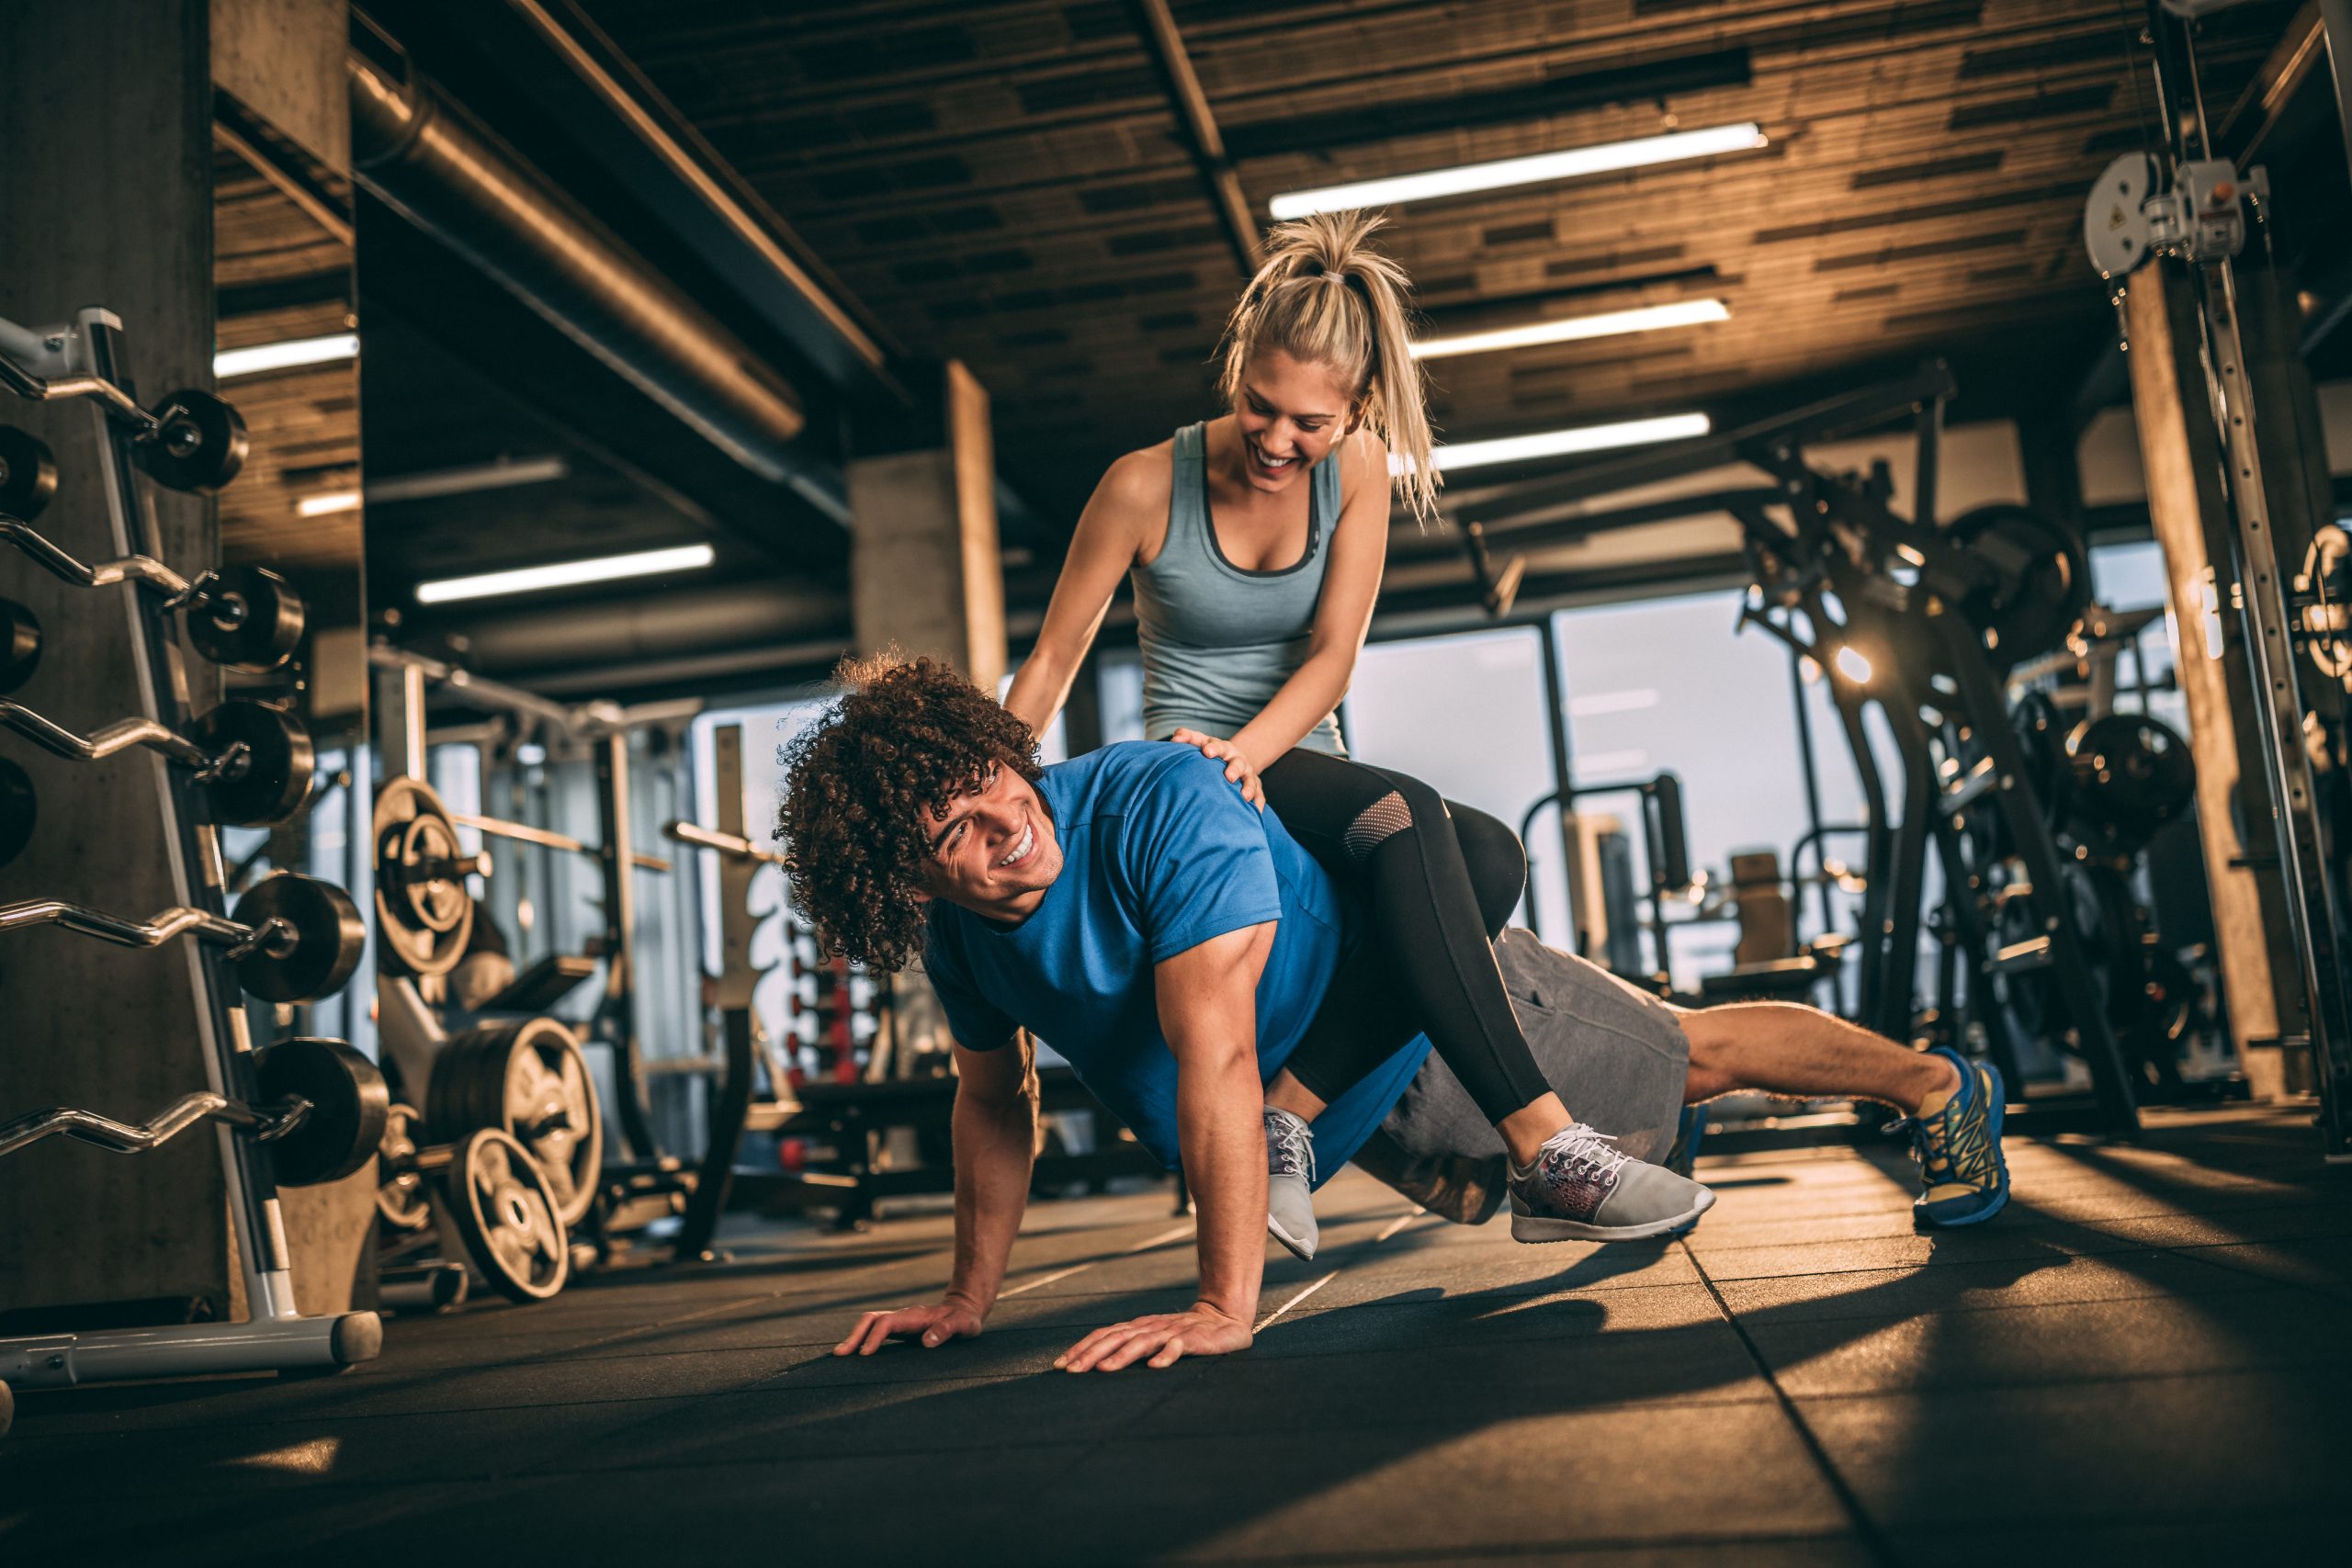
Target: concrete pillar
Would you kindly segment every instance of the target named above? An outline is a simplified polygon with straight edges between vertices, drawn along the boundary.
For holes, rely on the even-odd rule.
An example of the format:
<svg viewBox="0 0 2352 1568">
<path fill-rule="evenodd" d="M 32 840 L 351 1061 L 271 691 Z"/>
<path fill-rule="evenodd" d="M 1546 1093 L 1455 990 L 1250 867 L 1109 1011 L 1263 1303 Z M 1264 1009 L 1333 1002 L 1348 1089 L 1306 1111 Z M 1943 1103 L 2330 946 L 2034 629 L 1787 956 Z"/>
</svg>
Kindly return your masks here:
<svg viewBox="0 0 2352 1568">
<path fill-rule="evenodd" d="M 150 401 L 179 387 L 209 388 L 213 338 L 211 96 L 208 0 L 77 0 L 76 4 L 0 5 L 0 313 L 28 327 L 67 321 L 80 306 L 101 303 L 121 317 L 134 390 Z M 0 1161 L 0 1307 L 31 1313 L 97 1302 L 150 1303 L 131 1314 L 157 1321 L 233 1311 L 224 1178 L 215 1134 L 207 1128 L 134 1158 L 54 1138 Z M 121 949 L 51 929 L 0 936 L 0 1119 L 60 1104 L 141 1121 L 208 1081 L 198 1041 L 195 971 L 184 940 L 151 953 Z M 62 761 L 3 734 L 0 747 L 32 775 L 39 796 L 40 835 L 23 857 L 0 871 L 0 901 L 55 897 L 142 919 L 178 901 L 169 868 L 162 760 L 143 749 L 95 763 Z M 82 733 L 141 710 L 129 590 L 68 587 L 9 552 L 0 565 L 0 592 L 30 604 L 47 630 L 47 657 L 17 700 Z M 91 402 L 27 403 L 0 394 L 0 419 L 38 434 L 57 452 L 61 490 L 37 525 L 84 560 L 114 555 L 101 484 L 100 437 Z M 153 491 L 166 562 L 190 573 L 214 560 L 213 522 L 203 501 Z M 209 707 L 216 684 L 209 666 L 188 665 L 195 708 Z"/>
<path fill-rule="evenodd" d="M 854 642 L 861 651 L 873 652 L 894 644 L 910 655 L 926 654 L 947 661 L 992 694 L 1006 671 L 1007 649 L 988 393 L 959 362 L 944 366 L 937 425 L 921 440 L 884 454 L 856 457 L 846 466 L 853 521 L 852 592 Z"/>
<path fill-rule="evenodd" d="M 2231 648 L 2235 618 L 2216 605 L 2216 593 L 2227 593 L 2232 573 L 2225 557 L 2216 570 L 2208 526 L 2227 527 L 2227 500 L 2221 488 L 2220 448 L 2200 380 L 2185 395 L 2183 375 L 2196 372 L 2198 350 L 2180 283 L 2160 264 L 2135 274 L 2126 290 L 2125 317 L 2131 345 L 2127 359 L 2153 527 L 2165 556 L 2170 609 L 2180 644 L 2177 676 L 2189 714 L 2200 832 L 2233 1041 L 2256 1099 L 2276 1100 L 2284 1089 L 2279 996 L 2269 938 L 2283 912 L 2265 910 L 2265 891 L 2249 864 L 2231 808 L 2251 736 L 2242 733 L 2231 690 L 2233 662 L 2243 685 L 2243 657 Z M 2248 815 L 2267 822 L 2267 790 L 2259 776 L 2245 778 Z"/>
<path fill-rule="evenodd" d="M 281 476 L 287 462 L 340 472 L 358 486 L 357 367 L 345 362 L 253 384 L 241 399 L 253 443 L 252 473 L 220 497 L 220 550 L 223 564 L 260 563 L 288 577 L 305 599 L 310 627 L 298 655 L 300 714 L 319 741 L 365 738 L 368 681 L 364 638 L 363 514 L 356 510 L 311 519 L 297 539 L 283 530 Z M 293 199 L 314 165 L 328 194 L 348 188 L 351 152 L 348 0 L 210 0 L 210 62 L 235 151 L 256 166 L 300 220 L 310 265 L 345 276 L 342 297 L 269 325 L 270 338 L 338 330 L 355 321 L 351 226 L 312 196 Z M 372 1160 L 341 1183 L 280 1191 L 300 1311 L 323 1314 L 375 1303 L 375 1165 Z M 256 120 L 287 144 L 249 148 L 235 139 L 242 124 Z M 278 836 L 273 853 L 299 853 L 307 838 L 307 824 Z M 254 322 L 223 321 L 222 336 L 251 342 Z M 220 256 L 223 288 L 245 257 Z"/>
</svg>

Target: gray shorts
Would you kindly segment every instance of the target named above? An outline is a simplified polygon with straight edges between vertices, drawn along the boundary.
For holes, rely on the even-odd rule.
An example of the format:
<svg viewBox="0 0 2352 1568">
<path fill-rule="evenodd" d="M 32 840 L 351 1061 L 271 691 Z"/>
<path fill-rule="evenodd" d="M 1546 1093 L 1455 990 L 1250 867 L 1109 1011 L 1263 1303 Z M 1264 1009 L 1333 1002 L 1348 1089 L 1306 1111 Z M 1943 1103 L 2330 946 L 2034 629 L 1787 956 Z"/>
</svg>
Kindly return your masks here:
<svg viewBox="0 0 2352 1568">
<path fill-rule="evenodd" d="M 1496 952 L 1507 991 L 1538 1066 L 1577 1121 L 1615 1137 L 1619 1147 L 1636 1159 L 1662 1161 L 1678 1130 L 1689 1063 L 1689 1043 L 1674 1009 L 1579 956 L 1546 947 L 1531 932 L 1513 928 L 1498 939 Z M 1484 1217 L 1499 1201 L 1504 1155 L 1503 1143 L 1451 1069 L 1433 1053 L 1355 1163 L 1438 1213 L 1464 1220 Z"/>
</svg>

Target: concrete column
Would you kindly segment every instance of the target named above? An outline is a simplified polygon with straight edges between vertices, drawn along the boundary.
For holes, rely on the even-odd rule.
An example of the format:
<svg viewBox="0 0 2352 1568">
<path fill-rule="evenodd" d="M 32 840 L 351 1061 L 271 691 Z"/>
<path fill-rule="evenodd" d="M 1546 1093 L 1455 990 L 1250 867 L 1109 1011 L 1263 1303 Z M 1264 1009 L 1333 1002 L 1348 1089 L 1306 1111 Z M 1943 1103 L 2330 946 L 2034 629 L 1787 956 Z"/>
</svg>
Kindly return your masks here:
<svg viewBox="0 0 2352 1568">
<path fill-rule="evenodd" d="M 910 449 L 855 457 L 846 466 L 853 521 L 852 589 L 854 646 L 868 653 L 894 644 L 910 655 L 925 654 L 944 660 L 993 694 L 1006 671 L 1007 650 L 988 393 L 959 362 L 944 366 L 937 427 Z"/>
<path fill-rule="evenodd" d="M 2184 396 L 2183 368 L 2195 369 L 2198 350 L 2174 309 L 2181 285 L 2160 264 L 2135 274 L 2126 291 L 2125 317 L 2132 346 L 2127 360 L 2153 527 L 2165 556 L 2170 609 L 2179 641 L 2177 677 L 2189 714 L 2200 833 L 2233 1041 L 2256 1099 L 2275 1100 L 2284 1089 L 2280 1014 L 2267 933 L 2276 927 L 2233 820 L 2230 801 L 2244 772 L 2240 727 L 2232 698 L 2229 641 L 2233 616 L 2217 611 L 2215 594 L 2227 592 L 2232 571 L 2224 559 L 2217 573 L 2209 541 L 2209 521 L 2226 526 L 2227 501 L 2221 489 L 2219 445 L 2201 385 Z M 2267 796 L 2262 780 L 2245 779 L 2248 814 L 2267 821 Z"/>
<path fill-rule="evenodd" d="M 211 93 L 207 0 L 80 0 L 75 4 L 0 4 L 0 314 L 28 327 L 68 321 L 83 305 L 106 305 L 124 321 L 127 367 L 146 400 L 182 387 L 209 388 L 213 333 Z M 204 1128 L 144 1156 L 127 1157 L 57 1138 L 0 1160 L 0 1307 L 35 1312 L 99 1302 L 152 1303 L 137 1314 L 161 1322 L 184 1316 L 192 1302 L 220 1315 L 233 1310 L 224 1177 L 215 1133 Z M 54 1105 L 85 1106 L 124 1120 L 143 1120 L 209 1080 L 198 1039 L 195 970 L 183 941 L 152 952 L 125 950 L 51 929 L 0 936 L 0 1120 Z M 142 919 L 175 902 L 160 759 L 141 750 L 94 763 L 63 761 L 3 734 L 0 749 L 31 773 L 39 795 L 40 834 L 24 856 L 0 872 L 0 901 L 58 897 Z M 17 699 L 80 733 L 141 711 L 129 587 L 90 591 L 60 582 L 9 551 L 0 558 L 0 592 L 31 605 L 48 633 L 44 663 Z M 88 400 L 30 404 L 0 394 L 0 420 L 32 430 L 57 452 L 60 492 L 36 525 L 85 561 L 115 554 L 103 495 L 98 421 Z M 166 563 L 191 574 L 215 559 L 213 520 L 202 500 L 153 491 Z M 189 664 L 195 708 L 209 707 L 216 686 L 209 666 Z"/>
</svg>

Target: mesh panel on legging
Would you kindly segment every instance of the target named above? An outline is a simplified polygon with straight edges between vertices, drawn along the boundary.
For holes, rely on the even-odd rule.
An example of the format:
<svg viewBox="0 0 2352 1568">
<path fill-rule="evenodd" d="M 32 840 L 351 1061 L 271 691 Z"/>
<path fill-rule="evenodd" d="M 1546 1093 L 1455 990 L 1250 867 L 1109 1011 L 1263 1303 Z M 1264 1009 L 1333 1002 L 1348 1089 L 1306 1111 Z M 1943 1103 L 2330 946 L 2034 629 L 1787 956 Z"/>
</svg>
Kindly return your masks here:
<svg viewBox="0 0 2352 1568">
<path fill-rule="evenodd" d="M 1270 805 L 1294 837 L 1361 902 L 1370 930 L 1327 991 L 1325 1007 L 1285 1066 L 1317 1096 L 1329 1101 L 1416 1032 L 1424 1032 L 1490 1121 L 1498 1122 L 1550 1090 L 1518 1027 L 1489 942 L 1518 904 L 1526 876 L 1524 856 L 1510 829 L 1479 812 L 1448 804 L 1429 785 L 1404 774 L 1323 753 L 1293 750 L 1261 773 Z"/>
</svg>

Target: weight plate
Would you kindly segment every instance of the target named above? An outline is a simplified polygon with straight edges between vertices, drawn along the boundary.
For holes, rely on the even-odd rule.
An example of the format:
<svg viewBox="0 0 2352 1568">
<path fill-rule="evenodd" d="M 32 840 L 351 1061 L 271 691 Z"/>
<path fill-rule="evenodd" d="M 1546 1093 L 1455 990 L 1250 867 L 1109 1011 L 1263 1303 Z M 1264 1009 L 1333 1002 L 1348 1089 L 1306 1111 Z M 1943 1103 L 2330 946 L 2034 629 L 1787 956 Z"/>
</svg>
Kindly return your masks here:
<svg viewBox="0 0 2352 1568">
<path fill-rule="evenodd" d="M 245 423 L 233 407 L 211 393 L 188 389 L 170 395 L 153 410 L 159 424 L 156 434 L 137 447 L 141 465 L 163 486 L 179 491 L 210 493 L 229 484 L 240 471 L 249 448 Z"/>
<path fill-rule="evenodd" d="M 260 567 L 238 566 L 222 569 L 206 600 L 189 608 L 187 624 L 191 645 L 207 660 L 228 668 L 253 672 L 266 672 L 284 666 L 300 645 L 306 625 L 306 608 L 299 594 L 281 576 Z"/>
<path fill-rule="evenodd" d="M 291 820 L 306 806 L 315 768 L 313 748 L 305 728 L 291 714 L 266 704 L 233 698 L 220 705 L 197 721 L 190 735 L 208 754 L 219 760 L 233 746 L 242 743 L 245 753 L 204 785 L 216 821 L 232 826 L 278 826 Z"/>
<path fill-rule="evenodd" d="M 465 1138 L 444 1179 L 451 1218 L 475 1266 L 493 1289 L 519 1303 L 548 1300 L 562 1290 L 570 1272 L 569 1233 L 557 1214 L 548 1182 L 538 1165 L 513 1136 L 496 1128 L 481 1128 Z"/>
<path fill-rule="evenodd" d="M 56 491 L 59 474 L 50 447 L 29 433 L 13 426 L 0 425 L 0 512 L 29 524 L 40 515 Z"/>
<path fill-rule="evenodd" d="M 485 1027 L 454 1036 L 435 1057 L 427 1100 L 429 1122 L 437 1136 L 451 1139 L 477 1126 L 499 1127 L 514 1135 L 543 1167 L 560 1218 L 568 1227 L 576 1227 L 593 1207 L 601 1175 L 603 1145 L 601 1111 L 585 1058 L 570 1028 L 556 1019 L 537 1018 L 520 1024 Z"/>
<path fill-rule="evenodd" d="M 14 692 L 28 682 L 38 670 L 42 649 L 42 628 L 29 606 L 0 597 L 0 696 Z"/>
<path fill-rule="evenodd" d="M 2057 979 L 2054 952 L 2049 965 L 1995 976 L 1994 987 L 2016 1034 L 2063 1050 L 2069 1018 Z M 2108 921 L 2098 887 L 2079 863 L 2063 861 L 2060 919 L 2070 919 L 2083 949 L 2092 990 L 2103 1010 L 2110 1010 L 2112 959 L 2107 936 Z M 2007 948 L 2045 934 L 2042 922 L 2047 911 L 2042 902 L 2015 896 L 2003 904 L 1997 928 L 2000 946 Z"/>
<path fill-rule="evenodd" d="M 2091 191 L 2084 211 L 2084 240 L 2090 261 L 2103 279 L 2128 273 L 2148 259 L 2153 232 L 2143 204 L 2159 192 L 2154 164 L 2148 153 L 2136 152 L 2121 154 L 2108 165 Z"/>
<path fill-rule="evenodd" d="M 2058 525 L 2026 507 L 2003 503 L 1976 508 L 1953 520 L 1948 532 L 1952 541 L 1994 567 L 1997 581 L 1970 595 L 1962 607 L 1999 664 L 2011 666 L 2059 648 L 2091 601 L 2088 562 L 2080 541 Z"/>
<path fill-rule="evenodd" d="M 0 867 L 6 867 L 20 854 L 31 840 L 38 823 L 37 800 L 31 780 L 19 765 L 5 758 L 0 758 Z"/>
<path fill-rule="evenodd" d="M 256 1083 L 264 1104 L 294 1094 L 311 1102 L 311 1109 L 299 1127 L 269 1144 L 277 1182 L 287 1186 L 310 1186 L 334 1181 L 352 1174 L 377 1154 L 386 1130 L 390 1101 L 388 1087 L 376 1065 L 343 1041 L 293 1037 L 255 1052 Z"/>
<path fill-rule="evenodd" d="M 2025 780 L 2032 789 L 2045 821 L 2055 827 L 2066 818 L 2073 774 L 2064 749 L 2064 722 L 2048 693 L 2036 689 L 2026 692 L 2010 710 L 2010 721 L 2024 761 Z"/>
<path fill-rule="evenodd" d="M 2072 773 L 2072 810 L 2076 817 L 2100 829 L 2119 853 L 2144 846 L 2160 828 L 2188 811 L 2195 797 L 2195 769 L 2187 742 L 2167 726 L 2142 714 L 2114 714 L 2076 726 L 2065 742 Z"/>
<path fill-rule="evenodd" d="M 265 878 L 239 900 L 232 919 L 254 929 L 275 918 L 292 929 L 292 937 L 260 947 L 237 962 L 239 983 L 249 994 L 272 1002 L 293 1003 L 311 1000 L 341 991 L 355 972 L 365 948 L 368 930 L 356 904 L 343 889 L 330 883 L 287 871 Z"/>
<path fill-rule="evenodd" d="M 461 852 L 453 824 L 438 816 L 423 815 L 411 821 L 401 836 L 399 863 L 412 871 L 424 871 L 424 874 L 404 876 L 401 889 L 408 910 L 417 927 L 439 934 L 455 930 L 471 901 L 462 878 L 447 873 Z"/>
<path fill-rule="evenodd" d="M 403 1231 L 420 1231 L 431 1223 L 432 1216 L 423 1173 L 417 1168 L 418 1137 L 422 1118 L 413 1106 L 396 1102 L 389 1107 L 384 1134 L 379 1145 L 379 1179 L 376 1202 L 379 1216 L 393 1228 Z"/>
<path fill-rule="evenodd" d="M 391 780 L 378 795 L 373 820 L 377 881 L 375 898 L 380 956 L 394 971 L 425 976 L 446 975 L 459 963 L 470 938 L 474 901 L 456 868 L 447 864 L 428 865 L 411 858 L 413 847 L 427 840 L 457 846 L 457 830 L 435 792 L 420 781 L 403 777 Z M 456 922 L 441 930 L 425 919 L 424 910 L 458 910 Z M 415 825 L 429 818 L 435 827 L 421 830 Z"/>
</svg>

